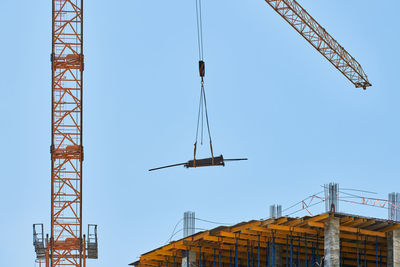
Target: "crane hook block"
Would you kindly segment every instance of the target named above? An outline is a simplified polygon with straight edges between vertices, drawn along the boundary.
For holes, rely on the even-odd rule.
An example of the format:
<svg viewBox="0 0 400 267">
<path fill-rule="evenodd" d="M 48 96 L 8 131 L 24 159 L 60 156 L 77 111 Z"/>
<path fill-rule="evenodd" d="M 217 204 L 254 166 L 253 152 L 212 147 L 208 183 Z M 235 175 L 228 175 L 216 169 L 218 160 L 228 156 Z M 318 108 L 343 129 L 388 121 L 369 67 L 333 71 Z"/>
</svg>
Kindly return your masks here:
<svg viewBox="0 0 400 267">
<path fill-rule="evenodd" d="M 205 75 L 205 62 L 202 60 L 200 60 L 199 63 L 199 69 L 200 77 L 204 77 Z"/>
</svg>

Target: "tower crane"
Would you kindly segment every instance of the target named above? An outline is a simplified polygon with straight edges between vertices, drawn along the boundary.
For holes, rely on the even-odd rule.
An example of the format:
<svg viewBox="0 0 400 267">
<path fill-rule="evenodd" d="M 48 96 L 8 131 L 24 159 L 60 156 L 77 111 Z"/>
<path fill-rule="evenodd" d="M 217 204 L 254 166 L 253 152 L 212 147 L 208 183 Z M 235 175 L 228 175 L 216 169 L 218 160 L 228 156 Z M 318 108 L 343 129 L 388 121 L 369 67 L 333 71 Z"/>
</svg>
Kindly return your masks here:
<svg viewBox="0 0 400 267">
<path fill-rule="evenodd" d="M 97 258 L 97 225 L 88 225 L 88 236 L 83 235 L 82 214 L 82 171 L 84 155 L 82 134 L 83 130 L 83 116 L 82 112 L 84 59 L 83 50 L 83 0 L 52 0 L 52 42 L 51 65 L 52 81 L 51 116 L 51 216 L 50 235 L 44 236 L 43 224 L 33 224 L 33 242 L 39 266 L 54 267 L 63 266 L 86 267 L 86 258 Z"/>
</svg>

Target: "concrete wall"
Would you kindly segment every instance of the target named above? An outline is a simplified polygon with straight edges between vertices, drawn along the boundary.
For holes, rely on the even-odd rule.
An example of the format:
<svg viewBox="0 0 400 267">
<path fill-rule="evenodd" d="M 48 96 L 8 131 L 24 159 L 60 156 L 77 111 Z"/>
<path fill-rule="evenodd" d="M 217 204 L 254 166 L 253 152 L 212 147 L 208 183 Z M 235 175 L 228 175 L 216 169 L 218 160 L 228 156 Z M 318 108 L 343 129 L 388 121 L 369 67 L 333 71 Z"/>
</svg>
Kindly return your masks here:
<svg viewBox="0 0 400 267">
<path fill-rule="evenodd" d="M 399 267 L 400 265 L 400 229 L 397 229 L 393 231 L 388 233 L 387 244 L 387 261 L 388 259 L 387 267 Z"/>
<path fill-rule="evenodd" d="M 272 253 L 273 253 L 272 249 L 272 245 L 271 244 L 269 255 L 270 261 L 270 265 L 273 267 L 283 267 L 283 249 L 281 245 L 275 244 L 275 263 L 273 266 L 272 261 Z"/>
<path fill-rule="evenodd" d="M 196 256 L 196 252 L 194 251 L 183 251 L 182 263 L 182 267 L 197 267 L 198 265 L 197 259 Z M 188 264 L 189 262 L 189 266 Z"/>
</svg>

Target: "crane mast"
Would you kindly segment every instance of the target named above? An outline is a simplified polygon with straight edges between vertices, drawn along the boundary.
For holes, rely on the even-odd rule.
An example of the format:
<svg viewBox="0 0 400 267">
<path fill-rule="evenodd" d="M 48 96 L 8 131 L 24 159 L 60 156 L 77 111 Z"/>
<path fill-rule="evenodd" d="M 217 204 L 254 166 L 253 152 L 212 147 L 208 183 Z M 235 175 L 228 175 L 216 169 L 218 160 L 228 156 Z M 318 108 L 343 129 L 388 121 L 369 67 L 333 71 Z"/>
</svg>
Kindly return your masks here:
<svg viewBox="0 0 400 267">
<path fill-rule="evenodd" d="M 82 232 L 82 165 L 84 157 L 82 134 L 83 126 L 82 113 L 84 61 L 83 48 L 83 0 L 52 0 L 52 42 L 51 65 L 52 78 L 51 137 L 51 219 L 50 238 L 45 239 L 43 235 L 43 224 L 34 224 L 34 244 L 38 261 L 48 267 L 65 266 L 86 267 L 86 258 L 97 258 L 97 225 L 89 225 L 89 238 L 88 242 Z"/>
<path fill-rule="evenodd" d="M 82 103 L 84 59 L 83 54 L 83 31 L 82 0 L 73 1 L 61 0 L 53 0 L 52 59 L 52 129 L 51 160 L 52 164 L 51 183 L 51 226 L 50 249 L 50 266 L 85 266 L 85 248 L 82 233 L 82 169 L 83 155 L 82 132 Z"/>
<path fill-rule="evenodd" d="M 354 84 L 356 88 L 361 88 L 365 89 L 371 85 L 366 74 L 364 72 L 360 64 L 315 20 L 311 16 L 311 15 L 294 0 L 264 0 L 281 16 L 301 35 L 317 50 L 343 74 L 348 80 Z"/>
</svg>

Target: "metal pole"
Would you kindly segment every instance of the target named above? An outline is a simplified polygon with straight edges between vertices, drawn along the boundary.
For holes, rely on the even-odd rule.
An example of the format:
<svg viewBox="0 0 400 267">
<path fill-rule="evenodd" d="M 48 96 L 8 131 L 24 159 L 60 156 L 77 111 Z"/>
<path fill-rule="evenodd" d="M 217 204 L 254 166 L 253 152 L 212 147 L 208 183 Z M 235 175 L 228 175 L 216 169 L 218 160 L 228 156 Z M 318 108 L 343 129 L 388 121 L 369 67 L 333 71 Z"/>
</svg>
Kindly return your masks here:
<svg viewBox="0 0 400 267">
<path fill-rule="evenodd" d="M 288 256 L 289 258 L 288 254 L 289 252 L 288 245 L 288 240 L 289 238 L 287 234 L 286 236 L 286 267 L 289 267 L 289 260 Z"/>
<path fill-rule="evenodd" d="M 359 232 L 357 232 L 357 267 L 359 267 Z"/>
<path fill-rule="evenodd" d="M 213 267 L 216 267 L 216 250 L 214 247 L 214 256 L 213 263 Z"/>
<path fill-rule="evenodd" d="M 376 237 L 376 267 L 378 267 L 379 258 L 378 253 L 378 237 Z"/>
<path fill-rule="evenodd" d="M 293 267 L 293 240 L 292 231 L 290 234 L 290 267 Z"/>
<path fill-rule="evenodd" d="M 317 253 L 316 251 L 317 259 L 318 265 L 319 263 L 319 235 L 317 232 L 317 236 L 316 249 Z"/>
<path fill-rule="evenodd" d="M 275 239 L 274 232 L 272 232 L 272 243 L 273 241 L 272 248 L 272 265 L 273 267 L 277 266 L 275 264 Z"/>
<path fill-rule="evenodd" d="M 249 267 L 249 241 L 247 244 L 247 267 Z"/>
<path fill-rule="evenodd" d="M 219 262 L 218 263 L 219 267 L 221 267 L 221 254 L 220 241 L 219 243 L 219 249 L 218 247 L 219 251 Z"/>
<path fill-rule="evenodd" d="M 203 267 L 200 265 L 202 265 L 201 260 L 201 246 L 199 246 L 199 267 Z"/>
<path fill-rule="evenodd" d="M 366 251 L 367 241 L 365 237 L 364 244 L 364 266 L 367 267 L 367 256 Z"/>
<path fill-rule="evenodd" d="M 238 243 L 236 239 L 235 248 L 235 267 L 238 267 Z"/>
<path fill-rule="evenodd" d="M 254 267 L 254 258 L 253 247 L 253 243 L 251 246 L 251 266 Z"/>
<path fill-rule="evenodd" d="M 311 267 L 315 266 L 314 265 L 315 259 L 315 251 L 314 242 L 312 242 L 312 254 Z"/>
<path fill-rule="evenodd" d="M 307 247 L 307 233 L 305 233 L 305 267 L 308 267 L 308 262 Z"/>
<path fill-rule="evenodd" d="M 298 266 L 301 266 L 300 249 L 300 244 L 301 238 L 299 235 L 298 242 Z"/>
<path fill-rule="evenodd" d="M 262 267 L 260 265 L 260 235 L 258 235 L 258 267 Z M 237 267 L 239 266 L 234 266 Z"/>
</svg>

